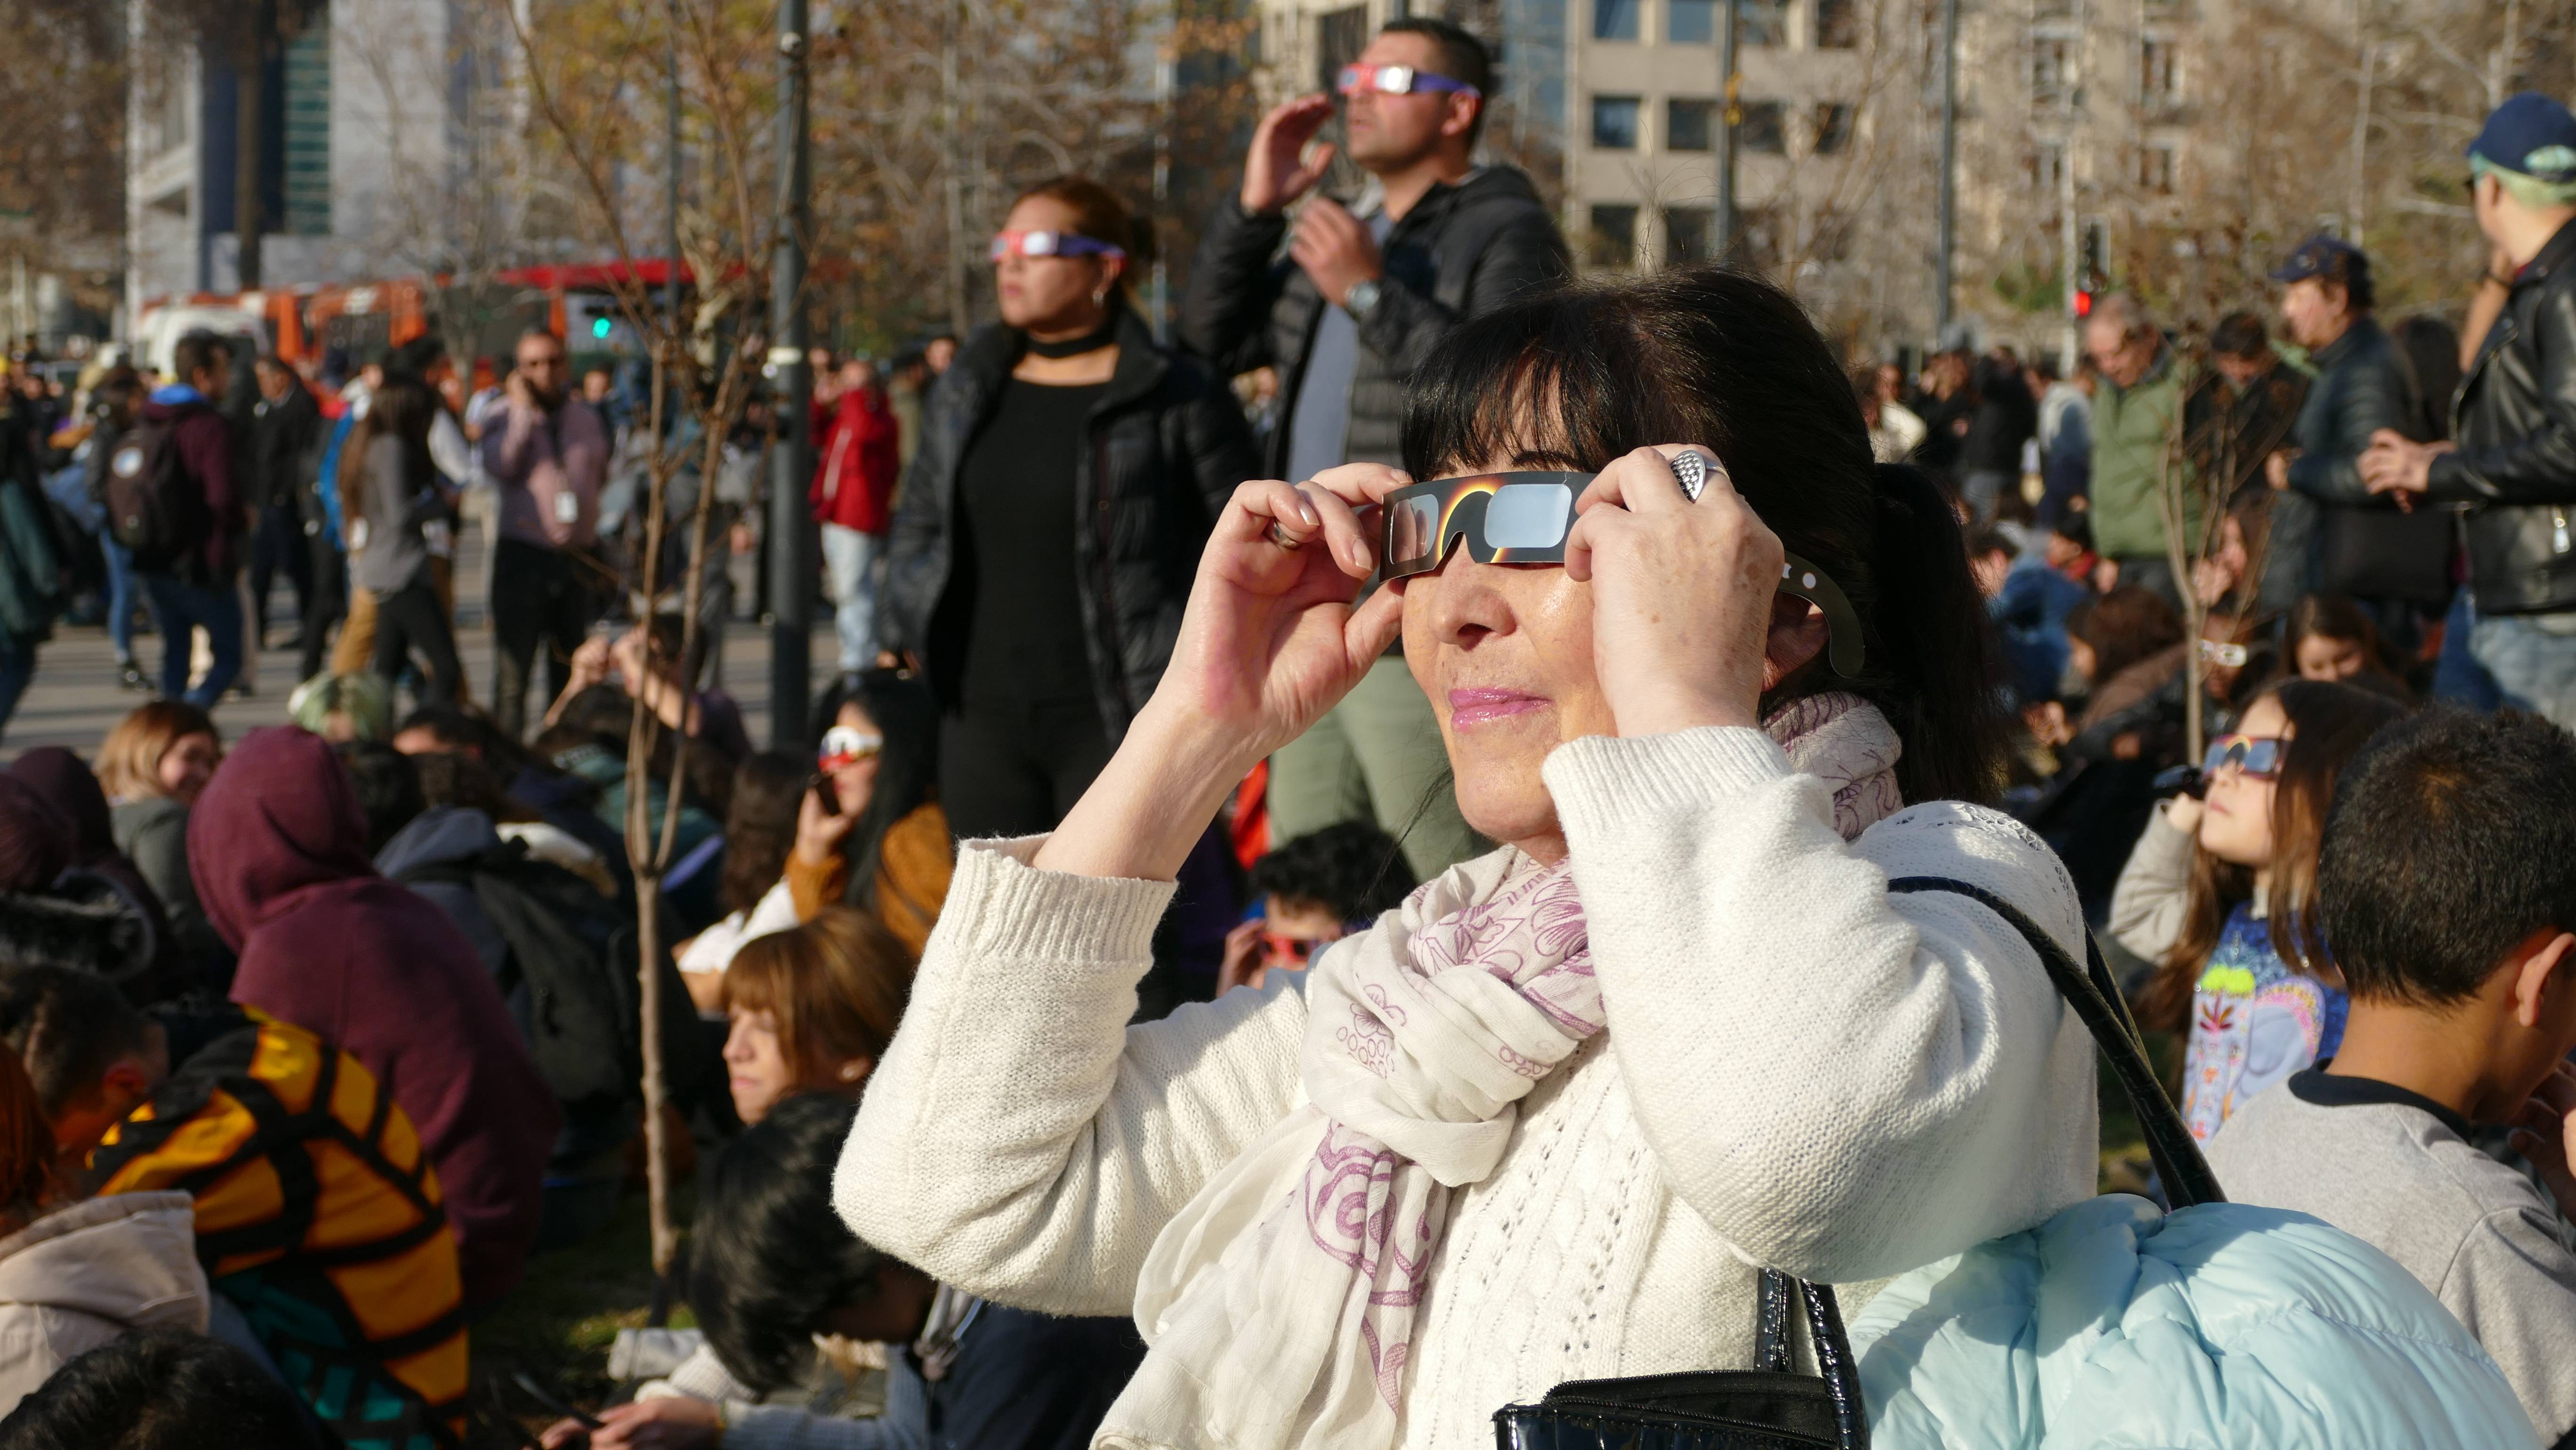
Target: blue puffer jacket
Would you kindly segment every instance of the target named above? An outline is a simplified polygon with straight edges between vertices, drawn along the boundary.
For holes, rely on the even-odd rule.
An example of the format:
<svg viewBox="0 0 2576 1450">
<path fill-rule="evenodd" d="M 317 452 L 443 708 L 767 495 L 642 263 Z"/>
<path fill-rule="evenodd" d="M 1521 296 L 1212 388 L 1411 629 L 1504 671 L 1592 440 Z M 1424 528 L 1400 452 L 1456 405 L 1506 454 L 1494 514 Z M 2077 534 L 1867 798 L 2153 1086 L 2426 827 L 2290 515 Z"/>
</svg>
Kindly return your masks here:
<svg viewBox="0 0 2576 1450">
<path fill-rule="evenodd" d="M 2217 1203 L 2164 1215 L 2145 1199 L 2115 1194 L 2073 1205 L 2042 1225 L 1903 1276 L 1872 1300 L 1851 1324 L 1876 1450 L 2075 1450 L 2085 1447 L 2330 1447 L 2334 1450 L 2493 1450 L 2537 1446 L 2538 1438 L 2500 1371 L 2465 1330 L 2414 1278 L 2380 1251 L 2305 1214 Z"/>
</svg>

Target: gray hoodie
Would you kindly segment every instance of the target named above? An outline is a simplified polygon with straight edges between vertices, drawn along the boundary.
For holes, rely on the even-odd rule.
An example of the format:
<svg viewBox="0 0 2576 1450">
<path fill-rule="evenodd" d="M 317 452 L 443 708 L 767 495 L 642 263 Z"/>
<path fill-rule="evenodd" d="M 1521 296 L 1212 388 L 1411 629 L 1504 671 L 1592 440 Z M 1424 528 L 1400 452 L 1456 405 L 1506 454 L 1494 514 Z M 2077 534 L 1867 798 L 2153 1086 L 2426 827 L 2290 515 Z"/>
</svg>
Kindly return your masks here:
<svg viewBox="0 0 2576 1450">
<path fill-rule="evenodd" d="M 210 1298 L 207 1280 L 196 1258 L 192 1198 L 182 1191 L 110 1194 L 60 1209 L 0 1241 L 0 1415 L 4 1415 L 66 1362 L 133 1329 L 168 1326 L 204 1333 L 209 1326 Z"/>
</svg>

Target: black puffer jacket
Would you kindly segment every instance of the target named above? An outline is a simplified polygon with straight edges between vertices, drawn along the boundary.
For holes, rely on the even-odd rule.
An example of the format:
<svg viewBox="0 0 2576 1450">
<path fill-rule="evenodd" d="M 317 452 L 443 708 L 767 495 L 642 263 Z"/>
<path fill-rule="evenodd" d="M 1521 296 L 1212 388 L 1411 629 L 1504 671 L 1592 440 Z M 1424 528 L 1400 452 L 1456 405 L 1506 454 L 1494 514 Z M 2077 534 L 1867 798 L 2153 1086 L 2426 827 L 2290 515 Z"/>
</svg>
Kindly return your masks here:
<svg viewBox="0 0 2576 1450">
<path fill-rule="evenodd" d="M 2450 519 L 2440 512 L 2406 513 L 2389 497 L 2368 493 L 2357 464 L 2377 430 L 2389 429 L 2411 436 L 2418 429 L 2421 409 L 2411 363 L 2374 319 L 2364 315 L 2308 360 L 2317 374 L 2288 440 L 2300 452 L 2287 469 L 2291 487 L 2319 508 L 2309 587 L 2327 592 L 2437 604 L 2448 600 L 2453 532 Z M 2276 522 L 2274 548 L 2282 538 Z"/>
<path fill-rule="evenodd" d="M 1401 463 L 1400 428 L 1406 380 L 1452 326 L 1571 273 L 1570 255 L 1553 219 L 1523 172 L 1491 165 L 1432 189 L 1392 227 L 1382 248 L 1384 275 L 1378 302 L 1358 324 L 1359 353 L 1351 381 L 1345 460 Z M 1310 279 L 1283 251 L 1289 223 L 1286 213 L 1249 214 L 1231 194 L 1219 205 L 1204 232 L 1177 323 L 1180 341 L 1227 377 L 1272 364 L 1281 372 L 1280 425 L 1272 431 L 1263 465 L 1273 477 L 1285 471 L 1307 355 L 1325 304 Z"/>
<path fill-rule="evenodd" d="M 2452 433 L 2458 448 L 2431 460 L 2427 498 L 2435 503 L 2468 504 L 2466 535 L 2476 607 L 2483 615 L 2576 611 L 2576 221 L 2564 226 L 2516 276 L 2504 308 L 2481 345 L 2454 404 Z"/>
<path fill-rule="evenodd" d="M 1254 474 L 1257 454 L 1242 412 L 1226 385 L 1195 359 L 1162 350 L 1138 315 L 1123 309 L 1118 326 L 1119 359 L 1107 390 L 1088 416 L 1088 442 L 1075 461 L 1075 516 L 1089 524 L 1071 539 L 1094 689 L 1108 735 L 1114 742 L 1154 689 L 1171 654 L 1194 573 L 1215 519 L 1237 485 Z M 919 449 L 905 478 L 890 537 L 888 573 L 878 615 L 880 647 L 918 656 L 944 699 L 955 689 L 931 649 L 932 621 L 951 579 L 959 476 L 968 447 L 997 406 L 1003 386 L 1025 350 L 1024 334 L 996 323 L 970 337 L 925 400 Z"/>
</svg>

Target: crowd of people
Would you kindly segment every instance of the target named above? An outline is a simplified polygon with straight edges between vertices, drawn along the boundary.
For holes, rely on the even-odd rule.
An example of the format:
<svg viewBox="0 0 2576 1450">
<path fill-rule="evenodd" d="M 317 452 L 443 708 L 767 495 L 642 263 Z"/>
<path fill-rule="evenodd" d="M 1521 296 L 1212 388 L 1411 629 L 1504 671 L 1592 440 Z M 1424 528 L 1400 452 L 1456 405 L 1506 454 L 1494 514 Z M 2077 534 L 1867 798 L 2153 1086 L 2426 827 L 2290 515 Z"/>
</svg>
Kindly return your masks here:
<svg viewBox="0 0 2576 1450">
<path fill-rule="evenodd" d="M 1908 366 L 1838 356 L 1786 292 L 1716 266 L 1587 282 L 1525 176 L 1474 159 L 1493 58 L 1447 21 L 1396 19 L 1320 94 L 1273 108 L 1204 237 L 1168 344 L 1131 302 L 1148 237 L 1110 187 L 1064 176 L 1020 195 L 991 246 L 998 321 L 893 360 L 818 358 L 811 490 L 838 666 L 794 750 L 758 750 L 720 675 L 730 584 L 700 622 L 615 587 L 634 545 L 617 472 L 637 428 L 607 373 L 573 379 L 561 339 L 532 331 L 480 389 L 427 337 L 320 380 L 206 334 L 179 340 L 168 379 L 104 373 L 76 418 L 20 393 L 0 443 L 0 724 L 54 622 L 93 594 L 140 703 L 91 752 L 27 750 L 0 778 L 0 1444 L 448 1446 L 493 1429 L 470 1345 L 533 1260 L 601 1234 L 639 1181 L 647 1049 L 699 1182 L 679 1289 L 697 1324 L 620 1341 L 628 1394 L 542 1431 L 559 1447 L 1464 1446 L 1557 1383 L 1755 1365 L 1771 1270 L 1842 1289 L 1853 1324 L 1889 1277 L 2061 1220 L 2101 1183 L 2094 1038 L 2040 960 L 2102 937 L 2111 985 L 2170 1056 L 2174 1107 L 2231 1197 L 2338 1227 L 2364 1295 L 2456 1324 L 2465 1361 L 2414 1338 L 2347 1374 L 2566 1437 L 2576 1425 L 2576 1168 L 2576 581 L 2563 514 L 2575 497 L 2576 116 L 2535 95 L 2506 102 L 2471 147 L 2473 203 L 2494 253 L 2461 328 L 2377 321 L 2369 256 L 2323 235 L 2280 259 L 2276 307 L 2169 332 L 2128 293 L 2100 301 L 2074 366 L 1953 347 Z M 287 726 L 224 730 L 285 575 L 304 659 Z M 459 664 L 455 557 L 476 517 L 491 533 L 489 698 Z M 691 482 L 711 538 L 760 549 L 740 479 Z M 1366 190 L 1323 194 L 1334 118 Z"/>
</svg>

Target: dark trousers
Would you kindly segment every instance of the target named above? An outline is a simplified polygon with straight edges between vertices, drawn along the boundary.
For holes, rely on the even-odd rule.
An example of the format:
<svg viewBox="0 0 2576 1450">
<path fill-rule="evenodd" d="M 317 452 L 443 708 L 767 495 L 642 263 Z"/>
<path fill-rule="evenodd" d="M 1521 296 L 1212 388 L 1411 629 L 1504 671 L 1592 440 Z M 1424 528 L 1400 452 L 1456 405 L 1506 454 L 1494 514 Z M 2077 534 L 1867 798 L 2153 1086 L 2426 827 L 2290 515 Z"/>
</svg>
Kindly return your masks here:
<svg viewBox="0 0 2576 1450">
<path fill-rule="evenodd" d="M 504 538 L 496 544 L 492 560 L 490 607 L 495 647 L 494 719 L 499 729 L 515 741 L 524 737 L 528 690 L 537 654 L 542 645 L 547 666 L 545 703 L 560 693 L 568 676 L 569 660 L 596 616 L 598 605 L 581 572 L 581 561 L 570 553 Z"/>
<path fill-rule="evenodd" d="M 1024 836 L 1053 830 L 1106 764 L 1112 750 L 1095 703 L 1084 701 L 998 705 L 970 704 L 942 715 L 939 746 L 939 798 L 954 837 L 968 839 Z"/>
<path fill-rule="evenodd" d="M 377 596 L 372 669 L 391 686 L 401 676 L 410 653 L 416 648 L 428 663 L 429 683 L 424 703 L 453 704 L 458 697 L 461 675 L 451 622 L 424 570 L 422 576 L 398 591 Z"/>
<path fill-rule="evenodd" d="M 298 681 L 310 680 L 323 671 L 333 629 L 347 614 L 346 562 L 322 529 L 318 528 L 305 536 L 312 590 L 303 612 Z"/>
<path fill-rule="evenodd" d="M 313 598 L 313 577 L 310 552 L 296 507 L 291 503 L 266 505 L 261 509 L 252 543 L 250 583 L 257 638 L 264 646 L 266 640 L 270 591 L 276 572 L 285 571 L 296 597 L 299 622 L 310 629 Z"/>
<path fill-rule="evenodd" d="M 237 581 L 210 586 L 185 583 L 171 575 L 139 575 L 163 642 L 162 696 L 212 710 L 241 670 L 244 637 Z M 206 628 L 213 659 L 207 676 L 192 690 L 187 686 L 191 670 L 192 628 Z"/>
</svg>

